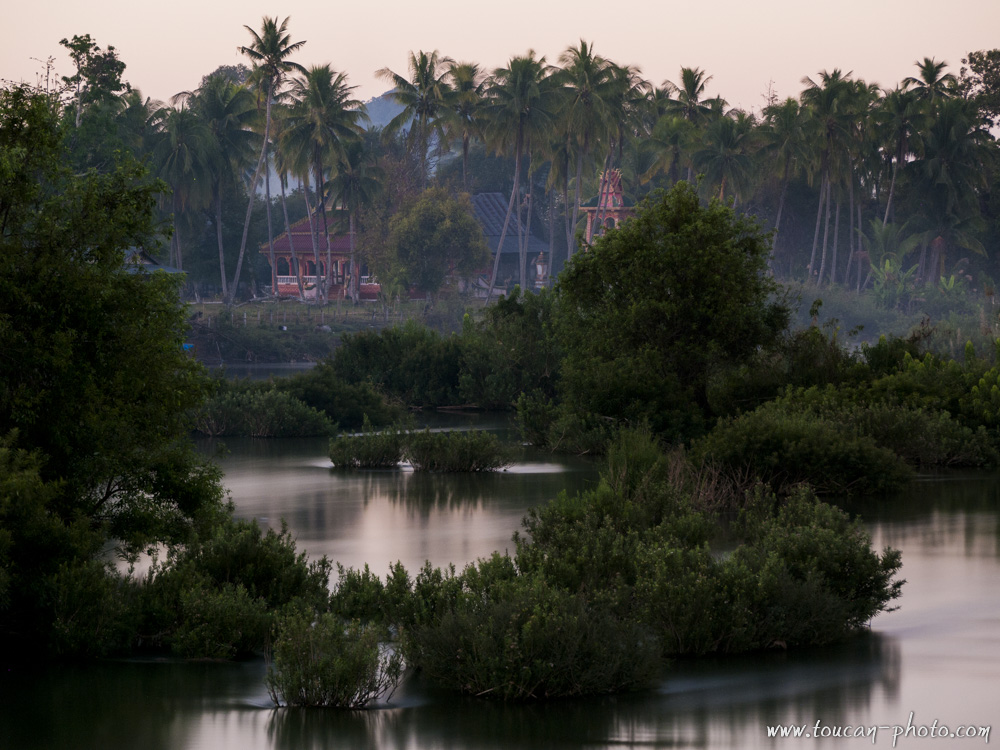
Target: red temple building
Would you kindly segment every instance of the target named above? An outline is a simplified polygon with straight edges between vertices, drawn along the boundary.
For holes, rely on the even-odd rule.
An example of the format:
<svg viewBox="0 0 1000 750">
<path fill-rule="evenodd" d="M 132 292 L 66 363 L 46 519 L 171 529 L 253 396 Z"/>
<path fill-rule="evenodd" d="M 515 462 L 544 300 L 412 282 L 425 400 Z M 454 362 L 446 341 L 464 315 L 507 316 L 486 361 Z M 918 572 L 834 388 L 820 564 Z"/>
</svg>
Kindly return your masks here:
<svg viewBox="0 0 1000 750">
<path fill-rule="evenodd" d="M 609 229 L 616 228 L 621 221 L 634 215 L 635 211 L 634 202 L 624 196 L 620 169 L 611 169 L 601 174 L 600 189 L 598 196 L 581 205 L 580 209 L 586 216 L 585 240 L 588 245 L 592 243 L 595 236 L 599 236 Z"/>
<path fill-rule="evenodd" d="M 318 252 L 318 264 L 314 249 L 308 216 L 291 225 L 289 230 L 274 239 L 275 265 L 272 269 L 272 287 L 279 297 L 299 297 L 299 289 L 297 275 L 301 273 L 304 295 L 307 299 L 316 298 L 317 286 L 326 282 L 327 245 L 320 217 L 314 220 L 319 222 L 316 233 L 316 248 Z M 350 258 L 350 234 L 333 233 L 333 227 L 341 224 L 337 211 L 330 211 L 327 215 L 327 221 L 330 228 L 330 267 L 328 300 L 351 297 Z M 379 290 L 378 284 L 364 272 L 365 268 L 361 266 L 361 276 L 356 286 L 359 300 L 375 300 Z M 270 263 L 270 251 L 268 243 L 260 245 L 260 252 Z"/>
</svg>

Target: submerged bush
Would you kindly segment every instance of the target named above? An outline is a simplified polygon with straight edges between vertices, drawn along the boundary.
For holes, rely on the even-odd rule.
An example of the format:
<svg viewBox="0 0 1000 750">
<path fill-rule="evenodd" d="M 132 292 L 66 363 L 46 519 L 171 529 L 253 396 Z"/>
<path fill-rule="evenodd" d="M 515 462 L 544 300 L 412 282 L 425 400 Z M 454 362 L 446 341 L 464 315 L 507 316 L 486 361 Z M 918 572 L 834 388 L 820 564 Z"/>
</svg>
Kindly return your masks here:
<svg viewBox="0 0 1000 750">
<path fill-rule="evenodd" d="M 332 614 L 323 614 L 314 620 L 310 614 L 298 612 L 287 616 L 279 624 L 270 665 L 265 679 L 269 694 L 276 705 L 363 708 L 376 699 L 390 696 L 402 676 L 403 662 L 399 654 L 380 645 L 378 631 L 355 621 L 347 624 Z"/>
<path fill-rule="evenodd" d="M 398 425 L 381 430 L 374 429 L 365 415 L 361 431 L 356 434 L 342 434 L 330 440 L 329 455 L 334 465 L 339 468 L 373 469 L 395 467 L 402 460 L 407 433 Z"/>
<path fill-rule="evenodd" d="M 898 596 L 903 582 L 893 580 L 901 565 L 898 551 L 875 552 L 863 527 L 803 488 L 782 502 L 760 488 L 746 501 L 747 510 L 734 528 L 736 547 L 721 556 L 709 546 L 718 529 L 715 519 L 695 508 L 688 479 L 677 485 L 676 456 L 666 457 L 647 431 L 629 431 L 611 444 L 608 469 L 597 489 L 574 496 L 564 494 L 543 508 L 531 511 L 524 522 L 527 537 L 515 536 L 516 557 L 497 554 L 468 566 L 460 575 L 424 566 L 410 591 L 392 596 L 402 603 L 396 610 L 408 659 L 438 684 L 467 693 L 511 701 L 612 692 L 644 686 L 658 674 L 662 655 L 728 653 L 825 643 L 854 634 Z"/>
<path fill-rule="evenodd" d="M 748 476 L 760 480 L 776 491 L 784 492 L 801 483 L 810 483 L 819 493 L 882 492 L 897 488 L 910 477 L 911 472 L 901 458 L 869 437 L 840 422 L 786 406 L 780 402 L 771 402 L 736 418 L 721 421 L 711 433 L 693 443 L 691 453 L 693 461 L 745 471 Z"/>
<path fill-rule="evenodd" d="M 229 658 L 265 650 L 276 615 L 287 607 L 319 612 L 327 609 L 330 565 L 325 557 L 310 563 L 304 553 L 298 553 L 286 525 L 279 531 L 263 531 L 256 522 L 227 519 L 215 527 L 209 536 L 171 550 L 167 560 L 152 567 L 143 586 L 144 628 L 148 645 L 170 647 L 180 655 L 191 658 Z"/>
<path fill-rule="evenodd" d="M 538 576 L 517 575 L 510 558 L 496 555 L 467 568 L 461 577 L 462 591 L 437 619 L 410 631 L 410 649 L 432 681 L 475 695 L 504 700 L 523 700 L 611 693 L 646 686 L 658 672 L 660 664 L 657 640 L 643 625 L 615 613 L 612 609 L 595 605 L 585 594 L 568 592 Z"/>
<path fill-rule="evenodd" d="M 422 432 L 412 432 L 407 435 L 404 453 L 414 469 L 419 471 L 470 472 L 495 471 L 513 464 L 512 451 L 501 443 L 495 434 L 477 430 L 444 432 L 432 432 L 426 430 Z"/>
</svg>

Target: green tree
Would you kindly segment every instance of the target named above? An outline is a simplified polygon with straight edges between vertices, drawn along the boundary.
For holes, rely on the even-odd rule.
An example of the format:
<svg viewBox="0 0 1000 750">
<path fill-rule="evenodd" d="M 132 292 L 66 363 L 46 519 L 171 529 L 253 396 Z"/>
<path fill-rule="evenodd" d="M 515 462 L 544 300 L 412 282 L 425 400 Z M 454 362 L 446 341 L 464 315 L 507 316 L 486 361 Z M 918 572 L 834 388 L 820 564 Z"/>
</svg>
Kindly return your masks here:
<svg viewBox="0 0 1000 750">
<path fill-rule="evenodd" d="M 408 66 L 410 77 L 406 78 L 384 67 L 375 73 L 395 86 L 390 96 L 404 108 L 386 127 L 389 133 L 397 132 L 410 125 L 409 139 L 412 147 L 414 143 L 419 154 L 421 186 L 426 185 L 427 175 L 427 155 L 432 131 L 437 133 L 439 139 L 443 138 L 444 116 L 450 99 L 450 87 L 448 81 L 453 60 L 448 57 L 440 57 L 438 51 L 409 53 Z"/>
<path fill-rule="evenodd" d="M 212 135 L 205 122 L 196 112 L 181 104 L 180 108 L 168 107 L 157 113 L 158 125 L 157 139 L 152 156 L 154 172 L 171 187 L 171 208 L 173 231 L 171 236 L 170 255 L 171 262 L 179 269 L 183 269 L 182 245 L 180 228 L 182 216 L 192 209 L 200 209 L 209 203 L 212 197 L 210 141 Z"/>
<path fill-rule="evenodd" d="M 348 292 L 352 299 L 358 300 L 359 288 L 359 267 L 356 256 L 357 219 L 360 212 L 369 205 L 382 190 L 383 172 L 366 149 L 364 141 L 358 139 L 344 143 L 335 166 L 336 170 L 328 185 L 331 196 L 335 202 L 339 202 L 348 213 L 350 258 L 350 287 Z"/>
<path fill-rule="evenodd" d="M 206 155 L 211 165 L 211 192 L 218 249 L 221 286 L 223 298 L 228 298 L 228 290 L 222 225 L 223 195 L 227 187 L 235 187 L 239 182 L 239 176 L 251 162 L 256 140 L 252 127 L 257 117 L 257 113 L 252 94 L 245 86 L 233 83 L 224 73 L 216 73 L 205 78 L 192 99 L 192 107 L 202 118 L 210 134 L 206 147 Z"/>
<path fill-rule="evenodd" d="M 494 261 L 487 301 L 492 295 L 503 246 L 520 189 L 521 161 L 533 135 L 541 137 L 553 122 L 553 103 L 551 81 L 544 57 L 536 59 L 532 50 L 525 55 L 512 58 L 507 67 L 496 69 L 487 85 L 486 96 L 487 138 L 497 153 L 512 153 L 515 161 L 513 185 Z M 525 284 L 525 261 L 526 251 L 522 249 L 519 260 L 521 286 Z"/>
<path fill-rule="evenodd" d="M 31 629 L 50 620 L 61 581 L 105 580 L 99 554 L 110 542 L 132 553 L 157 541 L 185 539 L 195 520 L 222 504 L 218 472 L 197 457 L 189 441 L 188 412 L 200 402 L 210 387 L 201 367 L 184 353 L 185 313 L 178 300 L 178 279 L 172 275 L 135 272 L 124 263 L 127 248 L 156 249 L 154 203 L 163 183 L 150 183 L 139 164 L 126 160 L 109 174 L 76 174 L 67 163 L 60 127 L 46 97 L 16 88 L 0 91 L 0 309 L 0 434 L 6 441 L 0 476 L 12 467 L 30 493 L 0 489 L 0 556 L 6 555 L 22 573 L 13 583 L 19 608 L 0 612 L 3 634 L 18 639 L 45 639 L 50 633 Z"/>
<path fill-rule="evenodd" d="M 699 432 L 709 409 L 705 390 L 712 372 L 747 361 L 760 347 L 770 345 L 787 324 L 787 309 L 775 298 L 776 284 L 765 275 L 770 240 L 751 218 L 739 217 L 719 200 L 702 207 L 694 187 L 682 181 L 665 193 L 657 193 L 642 204 L 635 217 L 599 240 L 589 252 L 574 257 L 558 280 L 558 328 L 565 353 L 561 385 L 562 397 L 571 410 L 613 421 L 648 422 L 659 432 L 675 439 Z"/>
<path fill-rule="evenodd" d="M 242 46 L 238 49 L 251 60 L 254 66 L 251 77 L 263 93 L 265 100 L 265 123 L 260 155 L 249 190 L 248 204 L 240 249 L 233 281 L 230 288 L 228 302 L 232 303 L 237 291 L 257 187 L 261 172 L 267 162 L 269 145 L 272 108 L 275 96 L 281 87 L 285 75 L 294 70 L 305 74 L 305 69 L 299 64 L 287 59 L 305 45 L 304 41 L 292 42 L 287 30 L 288 16 L 279 24 L 277 19 L 264 16 L 259 34 L 248 26 L 244 26 L 253 38 L 250 46 Z M 267 192 L 268 239 L 271 246 L 270 260 L 273 269 L 275 263 L 273 251 L 270 212 L 270 196 Z"/>
<path fill-rule="evenodd" d="M 432 295 L 437 293 L 450 273 L 461 278 L 482 267 L 488 257 L 488 250 L 470 201 L 467 195 L 452 199 L 444 189 L 432 188 L 423 192 L 409 208 L 403 210 L 392 219 L 389 241 L 399 271 L 410 285 L 414 285 Z"/>
<path fill-rule="evenodd" d="M 570 231 L 574 231 L 578 220 L 581 194 L 581 182 L 584 160 L 589 158 L 601 139 L 606 137 L 614 126 L 610 104 L 616 82 L 614 65 L 610 61 L 594 52 L 593 45 L 581 40 L 578 47 L 570 47 L 559 58 L 562 67 L 555 75 L 565 95 L 560 114 L 566 134 L 576 149 L 575 192 Z M 574 248 L 572 237 L 567 236 L 568 256 L 572 256 Z"/>
<path fill-rule="evenodd" d="M 305 75 L 294 80 L 291 93 L 294 101 L 284 124 L 283 138 L 288 149 L 307 155 L 319 193 L 314 210 L 320 212 L 326 244 L 326 281 L 317 288 L 322 291 L 321 298 L 328 299 L 330 285 L 334 277 L 326 206 L 327 180 L 325 176 L 343 156 L 346 144 L 359 138 L 361 124 L 367 117 L 361 103 L 351 98 L 355 87 L 347 85 L 347 73 L 333 71 L 330 65 L 312 66 Z M 321 268 L 317 257 L 316 268 Z"/>
<path fill-rule="evenodd" d="M 453 63 L 449 66 L 450 86 L 448 97 L 448 106 L 445 118 L 445 130 L 449 137 L 459 136 L 462 144 L 462 170 L 463 190 L 468 191 L 468 169 L 470 142 L 475 137 L 480 137 L 482 129 L 480 119 L 482 109 L 484 89 L 483 77 L 478 63 Z"/>
</svg>

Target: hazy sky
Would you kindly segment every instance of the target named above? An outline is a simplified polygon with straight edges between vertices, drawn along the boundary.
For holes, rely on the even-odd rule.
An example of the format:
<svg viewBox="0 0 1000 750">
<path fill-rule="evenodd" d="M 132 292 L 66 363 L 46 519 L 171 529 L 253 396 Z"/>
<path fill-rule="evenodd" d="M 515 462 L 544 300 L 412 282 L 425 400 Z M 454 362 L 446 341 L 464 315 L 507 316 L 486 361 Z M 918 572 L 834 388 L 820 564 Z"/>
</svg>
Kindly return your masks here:
<svg viewBox="0 0 1000 750">
<path fill-rule="evenodd" d="M 116 0 L 10 0 L 0 16 L 0 79 L 34 82 L 46 57 L 55 56 L 58 74 L 71 74 L 70 64 L 59 39 L 88 33 L 103 47 L 114 45 L 127 66 L 125 78 L 145 94 L 161 100 L 198 85 L 201 77 L 220 65 L 245 61 L 236 49 L 250 40 L 244 24 L 259 29 L 262 16 L 290 17 L 291 38 L 307 42 L 295 59 L 305 66 L 328 63 L 347 73 L 359 99 L 375 97 L 388 87 L 373 74 L 381 66 L 405 74 L 409 50 L 434 50 L 460 61 L 477 61 L 490 70 L 531 48 L 555 63 L 562 51 L 582 38 L 594 43 L 595 51 L 621 64 L 638 64 L 644 77 L 659 85 L 666 79 L 677 80 L 680 66 L 700 67 L 712 76 L 707 95 L 722 95 L 732 106 L 759 109 L 770 82 L 779 97 L 799 94 L 803 77 L 838 68 L 888 88 L 916 72 L 913 62 L 926 56 L 946 61 L 956 74 L 967 51 L 1000 47 L 1000 0 L 719 0 L 704 2 L 657 0 L 493 0 L 487 3 L 464 0 L 391 0 L 350 2 L 227 0 L 169 0 L 163 4 Z"/>
</svg>

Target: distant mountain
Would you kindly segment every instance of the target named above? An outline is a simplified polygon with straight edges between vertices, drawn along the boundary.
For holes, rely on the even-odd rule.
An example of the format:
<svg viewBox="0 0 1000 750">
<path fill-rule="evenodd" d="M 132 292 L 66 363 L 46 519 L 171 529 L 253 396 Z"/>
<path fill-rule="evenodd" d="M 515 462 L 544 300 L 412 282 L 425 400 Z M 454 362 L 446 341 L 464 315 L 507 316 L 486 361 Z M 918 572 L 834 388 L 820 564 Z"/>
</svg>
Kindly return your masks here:
<svg viewBox="0 0 1000 750">
<path fill-rule="evenodd" d="M 380 96 L 365 102 L 369 117 L 371 121 L 369 127 L 384 127 L 403 110 L 403 106 L 392 100 L 390 92 L 386 92 Z"/>
</svg>

